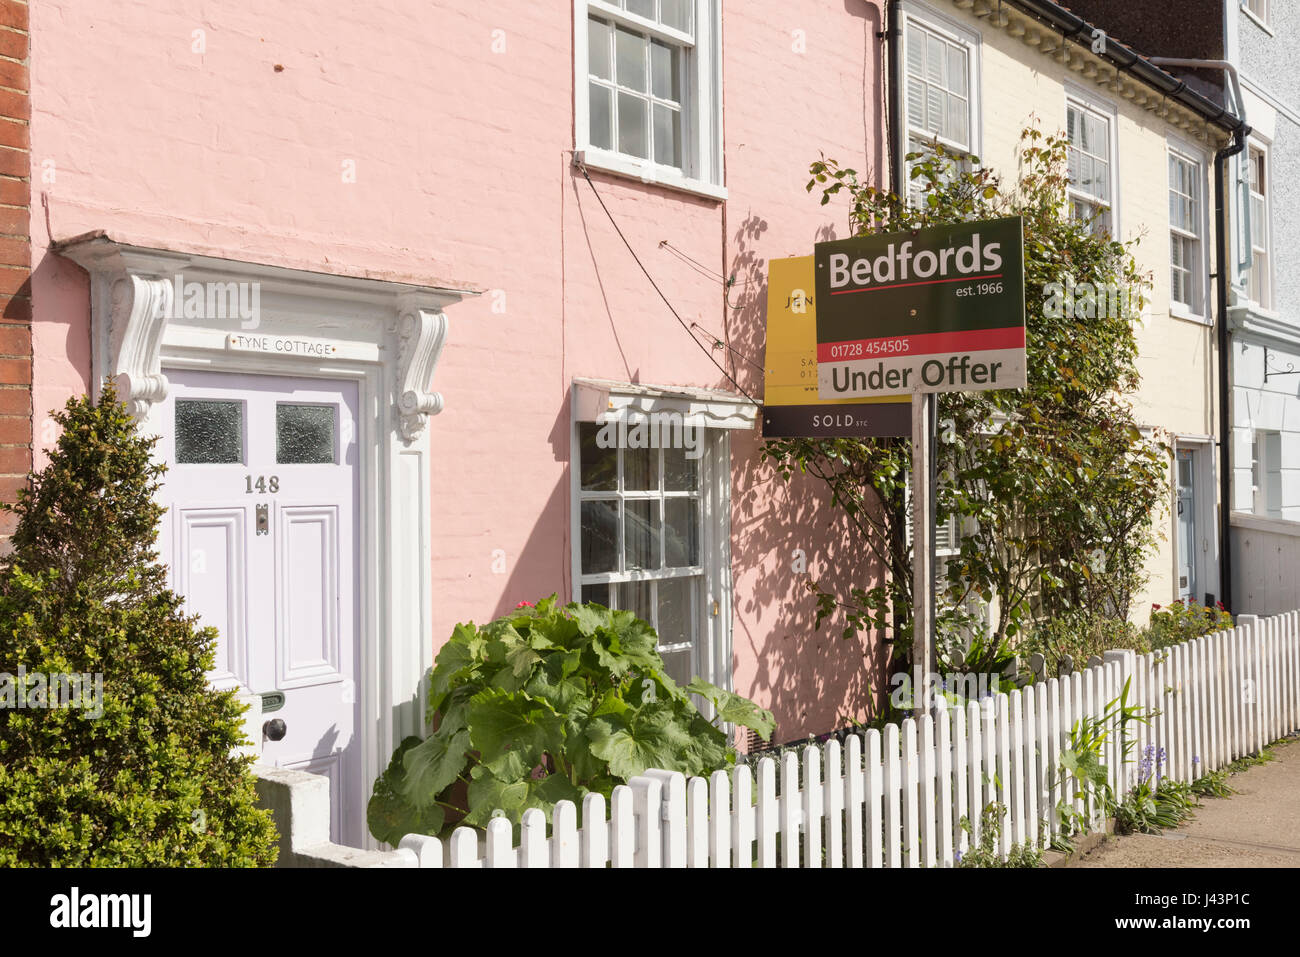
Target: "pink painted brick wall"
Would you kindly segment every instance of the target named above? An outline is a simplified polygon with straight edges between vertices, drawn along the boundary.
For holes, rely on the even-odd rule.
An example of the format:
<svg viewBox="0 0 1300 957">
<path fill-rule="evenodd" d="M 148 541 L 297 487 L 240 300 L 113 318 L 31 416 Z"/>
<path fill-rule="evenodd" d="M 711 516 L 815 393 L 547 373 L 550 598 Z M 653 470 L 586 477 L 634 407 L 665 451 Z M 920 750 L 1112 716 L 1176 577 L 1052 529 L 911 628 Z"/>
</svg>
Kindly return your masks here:
<svg viewBox="0 0 1300 957">
<path fill-rule="evenodd" d="M 47 252 L 50 241 L 101 228 L 153 246 L 201 247 L 234 258 L 344 273 L 370 272 L 473 282 L 490 293 L 451 309 L 452 333 L 436 382 L 448 409 L 430 423 L 435 454 L 432 525 L 435 646 L 458 620 L 485 620 L 526 599 L 569 590 L 569 384 L 575 375 L 717 388 L 729 385 L 658 301 L 583 181 L 573 172 L 572 5 L 559 2 L 454 2 L 287 5 L 184 1 L 84 6 L 67 0 L 42 0 L 32 5 L 32 183 L 49 205 L 33 235 L 34 405 L 37 420 L 88 385 L 89 284 L 80 268 Z M 881 168 L 881 21 L 879 3 L 764 0 L 724 7 L 723 47 L 726 203 L 593 173 L 614 216 L 678 311 L 761 363 L 766 260 L 810 253 L 814 240 L 845 231 L 843 218 L 804 192 L 808 165 L 821 151 L 867 171 Z M 849 553 L 821 491 L 803 483 L 786 487 L 758 462 L 756 435 L 736 435 L 732 444 L 735 687 L 776 711 L 782 740 L 831 729 L 863 705 L 865 645 L 812 629 L 814 606 L 790 566 L 794 549 L 803 549 L 815 576 L 868 584 L 874 571 Z M 724 289 L 659 246 L 663 239 L 708 267 L 744 281 L 724 304 Z M 762 388 L 756 370 L 733 360 L 736 377 L 754 394 Z M 496 548 L 508 555 L 505 575 L 491 570 Z M 343 183 L 343 163 L 355 162 L 356 183 Z M 504 30 L 505 50 L 493 52 L 494 30 Z"/>
</svg>

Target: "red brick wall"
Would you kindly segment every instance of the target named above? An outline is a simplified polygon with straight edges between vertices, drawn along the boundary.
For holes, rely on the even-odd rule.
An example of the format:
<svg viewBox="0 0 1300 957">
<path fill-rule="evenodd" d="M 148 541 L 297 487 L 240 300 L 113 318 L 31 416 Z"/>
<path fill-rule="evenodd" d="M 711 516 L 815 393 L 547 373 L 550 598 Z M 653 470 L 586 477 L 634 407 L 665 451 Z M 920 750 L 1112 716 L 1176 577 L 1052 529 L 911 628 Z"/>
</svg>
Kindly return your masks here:
<svg viewBox="0 0 1300 957">
<path fill-rule="evenodd" d="M 33 430 L 31 391 L 32 365 L 30 280 L 31 260 L 30 227 L 30 135 L 28 5 L 18 0 L 0 0 L 0 500 L 12 501 L 31 467 Z M 12 529 L 12 516 L 0 514 L 0 555 L 7 551 L 8 536 Z"/>
</svg>

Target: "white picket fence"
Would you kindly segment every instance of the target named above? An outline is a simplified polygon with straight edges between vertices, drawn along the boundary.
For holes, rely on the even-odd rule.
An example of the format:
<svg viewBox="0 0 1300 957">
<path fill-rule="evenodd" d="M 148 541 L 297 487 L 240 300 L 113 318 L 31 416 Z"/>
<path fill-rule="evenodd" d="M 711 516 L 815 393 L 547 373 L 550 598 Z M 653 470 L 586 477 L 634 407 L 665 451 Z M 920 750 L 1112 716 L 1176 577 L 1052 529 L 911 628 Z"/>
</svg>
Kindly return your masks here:
<svg viewBox="0 0 1300 957">
<path fill-rule="evenodd" d="M 1300 610 L 1248 623 L 1148 655 L 1116 650 L 1094 667 L 928 716 L 803 749 L 758 761 L 756 774 L 746 765 L 689 780 L 683 774 L 653 769 L 614 790 L 609 802 L 595 793 L 584 798 L 580 828 L 575 804 L 559 802 L 549 824 L 540 809 L 524 812 L 518 847 L 506 819 L 492 819 L 485 834 L 461 827 L 446 841 L 412 833 L 398 848 L 410 866 L 437 867 L 949 867 L 979 838 L 981 809 L 996 801 L 1005 807 L 998 845 L 1004 859 L 1014 844 L 1044 845 L 1058 832 L 1057 801 L 1064 797 L 1096 825 L 1100 809 L 1083 807 L 1067 778 L 1063 796 L 1057 761 L 1076 721 L 1087 715 L 1098 719 L 1130 680 L 1129 703 L 1157 713 L 1148 723 L 1128 725 L 1129 762 L 1117 728 L 1111 727 L 1104 756 L 1112 788 L 1121 796 L 1137 782 L 1138 762 L 1148 746 L 1166 751 L 1162 775 L 1187 783 L 1300 728 Z M 966 816 L 973 832 L 960 827 Z"/>
</svg>

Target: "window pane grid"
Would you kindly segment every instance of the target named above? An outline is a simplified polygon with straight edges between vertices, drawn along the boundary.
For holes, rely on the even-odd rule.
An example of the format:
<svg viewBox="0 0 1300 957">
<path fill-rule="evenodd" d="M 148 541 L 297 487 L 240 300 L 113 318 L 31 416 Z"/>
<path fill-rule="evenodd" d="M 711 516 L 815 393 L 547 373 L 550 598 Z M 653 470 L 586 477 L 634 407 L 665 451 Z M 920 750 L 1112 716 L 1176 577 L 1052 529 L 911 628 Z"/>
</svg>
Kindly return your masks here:
<svg viewBox="0 0 1300 957">
<path fill-rule="evenodd" d="M 685 109 L 688 57 L 694 45 L 691 40 L 656 38 L 640 29 L 592 16 L 588 20 L 589 139 L 592 145 L 667 167 L 684 169 Z M 672 0 L 648 0 L 643 6 L 635 0 L 624 0 L 623 10 L 641 16 L 664 16 L 666 27 L 680 17 Z M 683 7 L 692 8 L 691 0 L 682 0 Z M 690 23 L 690 10 L 680 16 Z"/>
<path fill-rule="evenodd" d="M 1192 308 L 1199 308 L 1199 288 L 1197 283 L 1200 236 L 1200 164 L 1170 151 L 1169 156 L 1169 184 L 1171 300 Z"/>
<path fill-rule="evenodd" d="M 587 485 L 599 478 L 601 489 L 579 488 L 581 568 L 579 588 L 582 599 L 632 611 L 652 625 L 659 636 L 659 648 L 669 675 L 683 685 L 700 671 L 698 640 L 702 625 L 700 613 L 705 577 L 701 554 L 703 498 L 699 467 L 686 468 L 684 452 L 672 449 L 600 448 L 600 425 L 579 423 L 579 485 Z M 670 484 L 685 486 L 669 489 Z"/>
</svg>

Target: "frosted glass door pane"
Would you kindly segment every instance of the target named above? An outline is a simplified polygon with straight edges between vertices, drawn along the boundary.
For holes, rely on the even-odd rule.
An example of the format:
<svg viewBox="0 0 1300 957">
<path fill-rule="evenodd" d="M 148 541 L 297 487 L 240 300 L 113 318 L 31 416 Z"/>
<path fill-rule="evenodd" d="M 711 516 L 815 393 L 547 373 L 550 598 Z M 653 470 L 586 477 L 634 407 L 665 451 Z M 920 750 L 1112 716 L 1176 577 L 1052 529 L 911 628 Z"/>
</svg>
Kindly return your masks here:
<svg viewBox="0 0 1300 957">
<path fill-rule="evenodd" d="M 220 464 L 241 463 L 243 459 L 243 438 L 242 403 L 234 401 L 194 400 L 178 400 L 175 404 L 175 429 L 176 463 L 181 464 Z"/>
<path fill-rule="evenodd" d="M 335 438 L 336 434 L 336 408 L 332 406 L 306 405 L 279 403 L 276 408 L 276 462 L 283 464 L 333 464 L 336 460 Z"/>
</svg>

